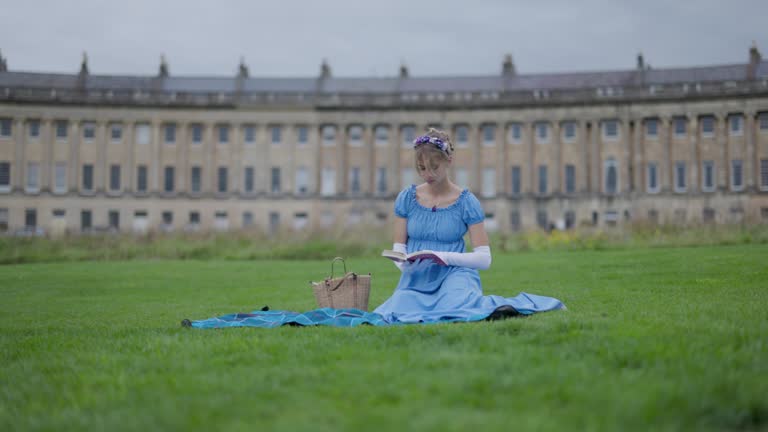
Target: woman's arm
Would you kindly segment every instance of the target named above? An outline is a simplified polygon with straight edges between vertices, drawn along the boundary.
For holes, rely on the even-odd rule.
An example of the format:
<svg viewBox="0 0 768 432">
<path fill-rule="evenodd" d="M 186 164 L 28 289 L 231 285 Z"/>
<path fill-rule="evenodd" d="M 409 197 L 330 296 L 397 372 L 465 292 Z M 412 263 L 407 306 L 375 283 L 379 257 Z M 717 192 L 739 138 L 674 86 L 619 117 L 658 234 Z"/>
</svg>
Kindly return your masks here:
<svg viewBox="0 0 768 432">
<path fill-rule="evenodd" d="M 394 230 L 393 243 L 407 244 L 407 219 L 395 215 Z"/>
<path fill-rule="evenodd" d="M 464 267 L 481 270 L 489 269 L 492 260 L 490 252 L 489 241 L 487 233 L 484 227 L 484 222 L 480 222 L 469 226 L 470 241 L 473 247 L 473 252 L 469 253 L 447 252 L 435 252 L 447 265 Z"/>
</svg>

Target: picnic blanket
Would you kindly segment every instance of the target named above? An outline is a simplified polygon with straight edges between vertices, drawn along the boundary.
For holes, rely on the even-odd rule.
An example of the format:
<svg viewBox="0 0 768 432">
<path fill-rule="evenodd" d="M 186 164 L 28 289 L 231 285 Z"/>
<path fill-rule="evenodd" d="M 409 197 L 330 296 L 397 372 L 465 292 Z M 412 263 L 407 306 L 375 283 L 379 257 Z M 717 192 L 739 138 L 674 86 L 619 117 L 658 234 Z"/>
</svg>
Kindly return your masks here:
<svg viewBox="0 0 768 432">
<path fill-rule="evenodd" d="M 380 314 L 356 309 L 343 309 L 321 308 L 301 313 L 281 310 L 269 310 L 264 309 L 247 313 L 235 313 L 207 319 L 193 321 L 186 319 L 182 321 L 182 326 L 200 329 L 243 327 L 274 328 L 286 325 L 297 326 L 316 326 L 355 327 L 361 325 L 383 326 L 407 324 L 407 322 L 388 320 Z M 530 302 L 520 303 L 517 308 L 505 306 L 491 312 L 481 311 L 471 314 L 466 311 L 446 312 L 435 314 L 426 319 L 411 323 L 427 324 L 432 323 L 459 322 L 472 322 L 530 315 L 536 312 L 565 308 L 561 303 L 551 305 L 547 304 L 545 308 Z M 538 296 L 522 293 L 518 296 L 529 300 Z"/>
</svg>

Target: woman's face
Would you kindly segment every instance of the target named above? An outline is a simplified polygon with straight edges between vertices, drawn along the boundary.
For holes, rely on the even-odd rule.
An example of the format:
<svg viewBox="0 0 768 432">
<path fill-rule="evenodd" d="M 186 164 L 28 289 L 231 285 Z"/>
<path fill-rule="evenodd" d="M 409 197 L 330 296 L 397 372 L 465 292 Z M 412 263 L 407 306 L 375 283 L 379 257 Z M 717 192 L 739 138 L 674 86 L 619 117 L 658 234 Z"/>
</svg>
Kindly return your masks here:
<svg viewBox="0 0 768 432">
<path fill-rule="evenodd" d="M 430 184 L 440 183 L 446 180 L 448 176 L 448 169 L 450 165 L 450 160 L 432 158 L 432 160 L 424 159 L 417 160 L 417 168 L 419 176 L 427 183 Z"/>
</svg>

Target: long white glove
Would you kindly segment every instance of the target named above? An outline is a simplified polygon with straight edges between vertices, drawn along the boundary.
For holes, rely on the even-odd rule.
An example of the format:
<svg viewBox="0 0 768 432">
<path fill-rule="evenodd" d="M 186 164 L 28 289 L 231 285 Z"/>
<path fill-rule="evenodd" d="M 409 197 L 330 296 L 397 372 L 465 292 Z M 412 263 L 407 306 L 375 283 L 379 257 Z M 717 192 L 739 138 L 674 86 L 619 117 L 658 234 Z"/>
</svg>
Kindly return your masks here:
<svg viewBox="0 0 768 432">
<path fill-rule="evenodd" d="M 400 243 L 394 243 L 393 246 L 392 250 L 396 252 L 400 252 L 404 254 L 407 254 L 407 248 L 406 244 Z M 408 262 L 400 262 L 392 261 L 401 272 L 403 271 L 404 266 L 408 264 Z"/>
<path fill-rule="evenodd" d="M 492 259 L 489 246 L 478 246 L 473 249 L 473 252 L 469 253 L 447 252 L 433 252 L 438 256 L 449 266 L 459 266 L 473 269 L 482 270 L 488 269 L 491 265 Z"/>
</svg>

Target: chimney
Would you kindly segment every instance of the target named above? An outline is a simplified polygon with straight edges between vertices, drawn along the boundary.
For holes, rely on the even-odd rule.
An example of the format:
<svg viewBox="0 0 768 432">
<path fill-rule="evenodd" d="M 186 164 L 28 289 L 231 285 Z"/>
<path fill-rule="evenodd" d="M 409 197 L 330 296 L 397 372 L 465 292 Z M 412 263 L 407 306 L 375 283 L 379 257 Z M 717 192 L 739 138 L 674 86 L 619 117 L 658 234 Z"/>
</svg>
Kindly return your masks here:
<svg viewBox="0 0 768 432">
<path fill-rule="evenodd" d="M 645 69 L 645 65 L 644 58 L 642 52 L 639 52 L 637 56 L 637 69 L 641 71 Z"/>
<path fill-rule="evenodd" d="M 87 52 L 84 51 L 82 54 L 82 58 L 81 67 L 79 73 L 80 78 L 82 79 L 86 77 L 89 73 Z"/>
<path fill-rule="evenodd" d="M 757 68 L 762 61 L 762 57 L 760 52 L 758 49 L 755 41 L 753 41 L 751 47 L 749 51 L 749 62 L 747 70 L 747 75 L 748 79 L 755 79 L 756 77 Z"/>
<path fill-rule="evenodd" d="M 2 54 L 0 50 L 0 72 L 6 72 L 8 71 L 6 59 L 2 57 Z"/>
<path fill-rule="evenodd" d="M 511 54 L 506 54 L 503 61 L 502 70 L 502 76 L 516 76 L 516 69 Z"/>
<path fill-rule="evenodd" d="M 244 57 L 241 56 L 240 61 L 238 74 L 238 78 L 248 78 L 249 76 L 249 70 L 247 66 L 244 61 Z"/>
<path fill-rule="evenodd" d="M 401 64 L 399 71 L 399 77 L 402 79 L 408 78 L 409 76 L 409 72 L 407 67 L 405 64 Z"/>
<path fill-rule="evenodd" d="M 332 77 L 331 76 L 331 69 L 329 65 L 328 64 L 326 59 L 322 60 L 321 68 L 321 72 L 320 77 L 323 79 Z"/>
<path fill-rule="evenodd" d="M 159 70 L 159 72 L 158 76 L 161 78 L 167 78 L 169 75 L 169 70 L 167 62 L 164 54 L 161 54 Z"/>
</svg>

